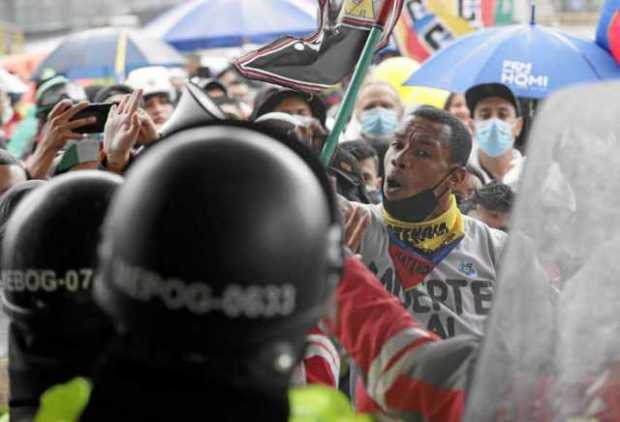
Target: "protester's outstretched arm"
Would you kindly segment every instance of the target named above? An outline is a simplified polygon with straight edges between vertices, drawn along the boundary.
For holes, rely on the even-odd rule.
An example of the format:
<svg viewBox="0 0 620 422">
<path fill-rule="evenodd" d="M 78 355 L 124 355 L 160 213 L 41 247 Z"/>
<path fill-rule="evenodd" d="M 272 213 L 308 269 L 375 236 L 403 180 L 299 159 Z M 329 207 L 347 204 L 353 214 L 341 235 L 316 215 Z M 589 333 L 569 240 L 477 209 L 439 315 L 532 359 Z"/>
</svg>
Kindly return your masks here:
<svg viewBox="0 0 620 422">
<path fill-rule="evenodd" d="M 367 227 L 371 220 L 370 211 L 364 205 L 354 202 L 348 200 L 342 196 L 338 194 L 338 206 L 341 213 L 345 228 L 345 246 L 355 253 L 358 253 Z"/>
<path fill-rule="evenodd" d="M 465 388 L 472 363 L 478 349 L 478 339 L 463 335 L 449 340 L 441 340 L 434 334 L 423 329 L 392 295 L 386 291 L 371 272 L 359 260 L 348 258 L 340 285 L 337 290 L 337 316 L 327 324 L 363 373 L 365 386 L 371 398 L 380 406 L 382 411 L 401 420 L 417 420 L 416 417 L 431 421 L 454 422 L 462 420 Z"/>
<path fill-rule="evenodd" d="M 41 142 L 37 147 L 35 151 L 24 163 L 29 174 L 32 179 L 47 179 L 53 162 L 57 154 L 69 140 L 74 140 L 81 139 L 84 135 L 72 131 L 75 129 L 90 124 L 94 123 L 96 118 L 92 117 L 84 118 L 75 120 L 71 120 L 76 114 L 88 106 L 88 102 L 82 102 L 74 106 L 70 100 L 63 100 L 56 105 L 50 113 L 48 119 L 43 128 Z"/>
</svg>

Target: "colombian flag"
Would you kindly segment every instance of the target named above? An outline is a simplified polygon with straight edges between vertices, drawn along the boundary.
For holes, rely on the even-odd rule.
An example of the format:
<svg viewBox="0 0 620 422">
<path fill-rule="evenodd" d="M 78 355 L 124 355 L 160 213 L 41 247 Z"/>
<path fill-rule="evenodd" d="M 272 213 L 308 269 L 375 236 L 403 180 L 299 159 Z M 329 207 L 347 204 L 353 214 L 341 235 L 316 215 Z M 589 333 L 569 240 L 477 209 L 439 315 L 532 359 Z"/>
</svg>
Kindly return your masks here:
<svg viewBox="0 0 620 422">
<path fill-rule="evenodd" d="M 620 64 L 620 0 L 606 0 L 603 6 L 597 29 L 596 38 L 596 43 L 611 53 L 616 62 Z"/>
</svg>

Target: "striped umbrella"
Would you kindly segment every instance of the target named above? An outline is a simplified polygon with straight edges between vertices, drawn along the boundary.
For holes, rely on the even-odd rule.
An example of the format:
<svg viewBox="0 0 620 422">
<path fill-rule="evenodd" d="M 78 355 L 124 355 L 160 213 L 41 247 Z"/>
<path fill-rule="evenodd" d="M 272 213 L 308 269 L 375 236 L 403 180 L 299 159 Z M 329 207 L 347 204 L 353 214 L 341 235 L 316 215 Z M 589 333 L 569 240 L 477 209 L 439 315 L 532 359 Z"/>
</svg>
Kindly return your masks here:
<svg viewBox="0 0 620 422">
<path fill-rule="evenodd" d="M 137 31 L 115 28 L 100 28 L 81 32 L 70 35 L 61 42 L 38 67 L 33 74 L 32 79 L 39 79 L 47 69 L 52 69 L 57 73 L 62 73 L 70 79 L 98 79 L 113 78 L 120 82 L 125 79 L 126 74 L 137 68 L 149 66 L 184 66 L 185 58 L 173 48 L 162 41 Z"/>
<path fill-rule="evenodd" d="M 270 42 L 283 35 L 301 37 L 311 34 L 317 30 L 317 0 L 194 0 L 182 4 L 164 13 L 146 26 L 145 31 L 169 43 L 181 51 L 189 51 L 212 48 L 237 47 L 246 44 L 264 44 Z"/>
</svg>

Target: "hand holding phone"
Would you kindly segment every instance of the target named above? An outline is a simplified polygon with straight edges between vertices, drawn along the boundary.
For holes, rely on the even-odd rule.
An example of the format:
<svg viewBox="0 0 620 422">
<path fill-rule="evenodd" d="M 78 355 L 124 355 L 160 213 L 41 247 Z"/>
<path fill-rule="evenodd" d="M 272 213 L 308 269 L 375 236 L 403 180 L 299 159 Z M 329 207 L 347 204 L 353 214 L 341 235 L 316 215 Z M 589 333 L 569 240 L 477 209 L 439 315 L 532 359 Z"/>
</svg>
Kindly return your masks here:
<svg viewBox="0 0 620 422">
<path fill-rule="evenodd" d="M 74 128 L 74 132 L 85 134 L 100 133 L 104 132 L 105 126 L 112 104 L 100 103 L 92 103 L 74 115 L 70 121 L 91 117 L 96 119 L 95 123 L 90 124 Z"/>
</svg>

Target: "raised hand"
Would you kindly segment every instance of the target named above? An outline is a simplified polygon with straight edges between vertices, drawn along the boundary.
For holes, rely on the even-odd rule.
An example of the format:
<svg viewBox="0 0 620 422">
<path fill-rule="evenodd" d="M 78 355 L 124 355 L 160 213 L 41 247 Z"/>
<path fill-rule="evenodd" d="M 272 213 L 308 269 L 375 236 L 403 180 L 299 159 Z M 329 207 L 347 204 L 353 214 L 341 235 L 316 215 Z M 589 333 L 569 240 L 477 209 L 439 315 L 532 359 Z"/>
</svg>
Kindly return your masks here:
<svg viewBox="0 0 620 422">
<path fill-rule="evenodd" d="M 96 117 L 89 117 L 75 120 L 71 120 L 74 115 L 88 106 L 88 102 L 81 102 L 75 105 L 69 100 L 63 100 L 56 105 L 49 114 L 48 119 L 43 128 L 41 141 L 39 148 L 46 150 L 52 150 L 55 152 L 63 148 L 67 141 L 75 139 L 81 139 L 84 134 L 73 132 L 74 129 L 90 124 L 95 123 Z"/>
<path fill-rule="evenodd" d="M 359 251 L 364 234 L 367 227 L 370 222 L 370 211 L 362 205 L 357 203 L 348 201 L 341 197 L 339 197 L 339 208 L 345 223 L 345 246 L 349 248 L 353 253 L 359 253 Z"/>
<path fill-rule="evenodd" d="M 103 148 L 107 158 L 107 167 L 110 171 L 117 172 L 122 172 L 129 161 L 131 154 L 131 150 L 138 138 L 141 127 L 139 114 L 137 111 L 142 95 L 142 90 L 136 90 L 130 95 L 124 97 L 118 106 L 113 105 L 109 113 L 104 132 Z"/>
<path fill-rule="evenodd" d="M 55 157 L 60 149 L 62 149 L 69 140 L 77 139 L 81 139 L 83 135 L 72 130 L 90 124 L 95 123 L 96 117 L 89 117 L 73 120 L 71 120 L 76 114 L 88 106 L 88 102 L 82 102 L 74 106 L 70 100 L 63 100 L 54 106 L 42 130 L 41 141 L 33 154 L 26 159 L 25 166 L 32 179 L 47 179 Z"/>
</svg>

